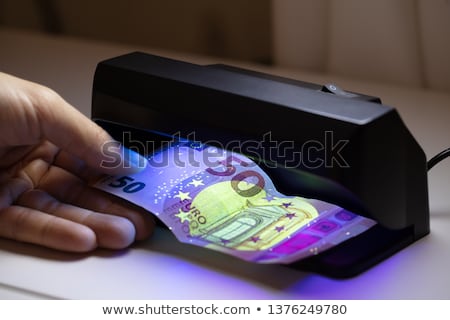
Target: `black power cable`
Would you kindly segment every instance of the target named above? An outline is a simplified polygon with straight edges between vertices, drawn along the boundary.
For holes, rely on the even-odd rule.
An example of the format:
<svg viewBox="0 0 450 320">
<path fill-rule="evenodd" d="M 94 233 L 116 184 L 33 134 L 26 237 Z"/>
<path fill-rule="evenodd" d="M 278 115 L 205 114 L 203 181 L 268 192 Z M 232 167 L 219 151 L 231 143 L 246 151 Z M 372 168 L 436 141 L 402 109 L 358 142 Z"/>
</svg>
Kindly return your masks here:
<svg viewBox="0 0 450 320">
<path fill-rule="evenodd" d="M 427 162 L 427 170 L 429 170 L 435 166 L 438 163 L 444 159 L 450 156 L 450 148 L 447 148 L 436 155 Z"/>
</svg>

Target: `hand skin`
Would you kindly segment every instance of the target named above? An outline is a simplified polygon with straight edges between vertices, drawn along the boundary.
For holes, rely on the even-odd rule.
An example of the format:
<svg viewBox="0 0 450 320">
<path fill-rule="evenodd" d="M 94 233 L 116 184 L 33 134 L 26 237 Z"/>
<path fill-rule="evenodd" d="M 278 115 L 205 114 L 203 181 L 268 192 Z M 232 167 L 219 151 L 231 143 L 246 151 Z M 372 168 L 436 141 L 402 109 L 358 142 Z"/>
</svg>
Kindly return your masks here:
<svg viewBox="0 0 450 320">
<path fill-rule="evenodd" d="M 70 105 L 49 88 L 2 73 L 0 73 L 0 237 L 31 243 L 59 250 L 75 252 L 87 252 L 99 247 L 113 249 L 125 248 L 137 240 L 146 239 L 152 232 L 155 222 L 149 213 L 134 205 L 90 186 L 90 184 L 104 174 L 128 174 L 140 170 L 127 163 L 123 156 L 123 151 L 116 143 L 115 162 L 121 164 L 107 167 L 103 164 L 111 163 L 111 151 L 107 156 L 101 152 L 107 142 L 111 146 L 112 138 L 102 129 Z M 139 158 L 141 164 L 146 163 L 144 158 Z"/>
</svg>

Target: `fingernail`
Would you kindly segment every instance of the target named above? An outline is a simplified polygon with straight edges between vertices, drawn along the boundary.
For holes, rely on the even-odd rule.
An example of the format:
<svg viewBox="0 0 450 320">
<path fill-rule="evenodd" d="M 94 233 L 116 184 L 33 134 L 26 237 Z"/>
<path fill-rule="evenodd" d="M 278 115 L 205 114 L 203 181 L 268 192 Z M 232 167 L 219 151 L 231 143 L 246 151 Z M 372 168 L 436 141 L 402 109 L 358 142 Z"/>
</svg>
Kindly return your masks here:
<svg viewBox="0 0 450 320">
<path fill-rule="evenodd" d="M 143 156 L 136 152 L 132 150 L 122 146 L 121 149 L 121 153 L 123 161 L 124 168 L 134 169 L 133 171 L 139 172 L 146 168 L 148 163 L 147 159 Z"/>
</svg>

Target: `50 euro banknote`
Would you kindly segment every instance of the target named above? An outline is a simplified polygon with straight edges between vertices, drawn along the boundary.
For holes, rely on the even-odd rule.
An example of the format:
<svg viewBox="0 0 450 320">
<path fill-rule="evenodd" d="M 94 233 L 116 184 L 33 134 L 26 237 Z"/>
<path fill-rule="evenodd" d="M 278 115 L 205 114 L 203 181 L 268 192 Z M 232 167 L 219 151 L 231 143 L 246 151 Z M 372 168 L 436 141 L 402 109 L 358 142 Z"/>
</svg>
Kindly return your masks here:
<svg viewBox="0 0 450 320">
<path fill-rule="evenodd" d="M 216 250 L 248 261 L 262 263 L 290 263 L 322 252 L 367 230 L 376 223 L 372 220 L 355 214 L 335 205 L 319 200 L 287 195 L 278 192 L 270 178 L 255 162 L 243 155 L 195 142 L 184 141 L 173 144 L 156 152 L 149 157 L 146 169 L 133 175 L 105 177 L 96 183 L 95 187 L 125 199 L 144 208 L 161 220 L 181 242 Z"/>
</svg>

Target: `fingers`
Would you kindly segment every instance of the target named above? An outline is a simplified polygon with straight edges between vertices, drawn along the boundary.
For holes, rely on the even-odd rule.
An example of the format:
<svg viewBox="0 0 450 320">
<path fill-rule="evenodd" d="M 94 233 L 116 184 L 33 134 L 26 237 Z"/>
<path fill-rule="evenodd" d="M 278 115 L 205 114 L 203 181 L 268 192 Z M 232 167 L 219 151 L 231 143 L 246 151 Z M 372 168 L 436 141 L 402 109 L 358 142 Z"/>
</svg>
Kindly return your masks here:
<svg viewBox="0 0 450 320">
<path fill-rule="evenodd" d="M 104 214 L 62 203 L 41 190 L 32 189 L 32 182 L 23 178 L 10 179 L 9 184 L 0 186 L 0 236 L 12 239 L 46 246 L 51 248 L 68 251 L 82 252 L 89 251 L 99 246 L 104 248 L 119 249 L 129 246 L 136 239 L 136 233 L 134 225 L 127 218 Z M 143 231 L 141 236 L 145 237 Z"/>
<path fill-rule="evenodd" d="M 6 208 L 0 211 L 0 236 L 14 240 L 32 243 L 55 249 L 74 252 L 86 252 L 92 250 L 97 246 L 95 233 L 89 228 L 83 225 L 54 216 L 49 215 L 34 209 L 14 205 Z"/>
<path fill-rule="evenodd" d="M 49 165 L 44 161 L 39 159 L 29 163 L 21 175 L 0 186 L 0 236 L 12 239 L 36 244 L 60 250 L 79 252 L 89 251 L 99 246 L 104 248 L 117 249 L 125 248 L 136 240 L 146 239 L 151 233 L 155 224 L 150 214 L 141 209 L 96 189 L 90 187 L 83 181 L 63 169 Z M 72 204 L 63 203 L 42 190 L 33 189 L 37 187 L 45 189 L 64 201 Z"/>
<path fill-rule="evenodd" d="M 94 168 L 88 166 L 86 162 L 65 151 L 60 149 L 55 145 L 48 141 L 43 141 L 28 154 L 23 159 L 22 164 L 26 164 L 24 170 L 33 182 L 33 185 L 38 185 L 41 178 L 47 171 L 51 165 L 59 167 L 69 172 L 85 181 L 87 183 L 96 181 L 105 175 Z"/>
<path fill-rule="evenodd" d="M 87 181 L 101 172 L 114 175 L 134 173 L 146 167 L 147 162 L 145 158 L 129 150 L 123 148 L 116 142 L 101 128 L 74 108 L 53 91 L 40 85 L 0 73 L 0 122 L 7 126 L 0 126 L 0 145 L 6 150 L 19 146 L 14 153 L 7 154 L 1 165 L 8 168 L 26 166 L 18 172 L 16 177 L 8 172 L 2 172 L 0 190 L 0 236 L 39 244 L 57 249 L 72 251 L 90 251 L 98 245 L 110 248 L 119 248 L 127 246 L 135 239 L 143 239 L 151 233 L 153 228 L 153 218 L 142 209 L 99 190 L 90 187 L 82 180 L 62 168 L 70 169 Z M 48 191 L 55 196 L 50 196 L 45 192 L 32 189 L 37 187 Z M 51 165 L 54 161 L 66 165 L 59 168 Z M 27 146 L 41 146 L 31 151 Z M 47 140 L 52 143 L 41 143 Z M 16 162 L 19 157 L 22 161 Z"/>
<path fill-rule="evenodd" d="M 44 93 L 40 92 L 34 105 L 41 125 L 41 130 L 43 136 L 64 150 L 72 154 L 85 161 L 90 167 L 95 168 L 102 172 L 110 174 L 134 173 L 139 171 L 146 167 L 147 162 L 145 158 L 134 152 L 124 148 L 118 143 L 111 138 L 109 134 L 66 102 L 60 96 L 55 93 Z"/>
<path fill-rule="evenodd" d="M 78 158 L 63 150 L 58 153 L 58 154 L 54 160 L 53 165 L 62 168 L 85 181 L 87 183 L 92 183 L 100 179 L 104 174 L 100 173 L 95 169 L 88 166 L 85 161 Z"/>
<path fill-rule="evenodd" d="M 139 207 L 131 203 L 97 189 L 89 186 L 79 178 L 60 168 L 52 166 L 45 176 L 40 180 L 38 188 L 44 190 L 60 201 L 70 204 L 77 207 L 83 208 L 101 213 L 109 214 L 125 218 L 133 223 L 135 230 L 135 240 L 141 240 L 147 238 L 152 233 L 154 226 L 154 220 L 150 213 Z"/>
<path fill-rule="evenodd" d="M 15 202 L 18 197 L 24 192 L 31 189 L 33 186 L 30 180 L 19 178 L 10 178 L 7 184 L 5 183 L 0 185 L 0 211 L 8 207 Z"/>
<path fill-rule="evenodd" d="M 128 246 L 135 241 L 135 227 L 128 219 L 121 217 L 96 212 L 60 202 L 42 190 L 32 190 L 23 194 L 19 199 L 17 203 L 21 206 L 30 208 L 53 215 L 53 216 L 69 220 L 89 228 L 95 234 L 96 244 L 100 247 L 112 249 L 120 249 Z"/>
<path fill-rule="evenodd" d="M 0 142 L 5 145 L 30 145 L 35 144 L 42 140 L 47 139 L 59 147 L 83 160 L 91 167 L 108 174 L 126 174 L 136 172 L 145 168 L 147 162 L 145 158 L 136 153 L 123 148 L 111 138 L 109 134 L 69 104 L 55 92 L 46 87 L 2 73 L 0 73 L 0 102 L 2 121 L 8 124 L 8 130 L 4 131 L 0 129 Z"/>
</svg>

